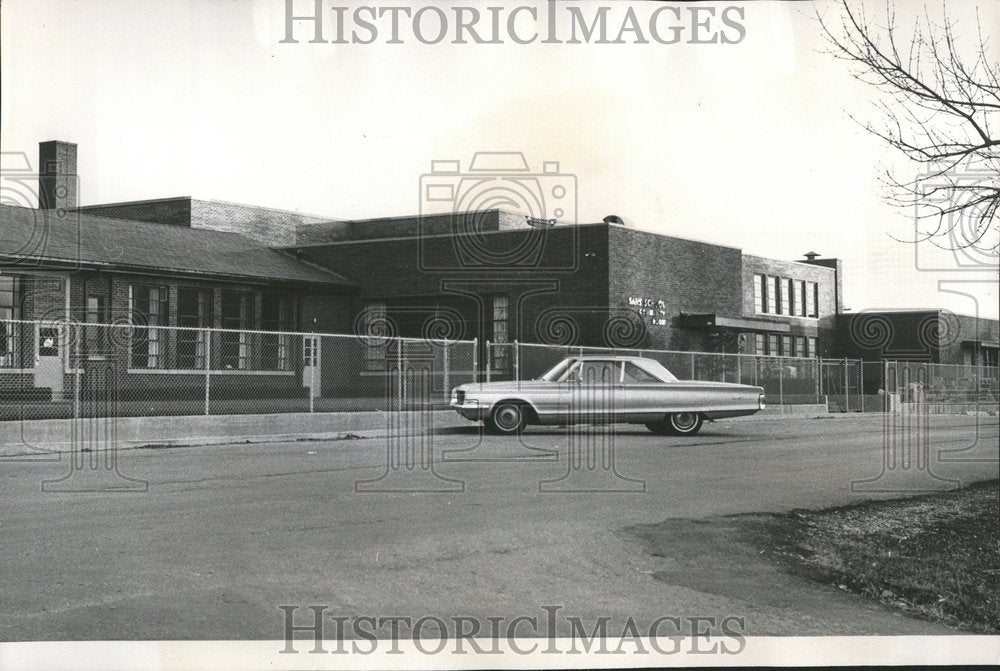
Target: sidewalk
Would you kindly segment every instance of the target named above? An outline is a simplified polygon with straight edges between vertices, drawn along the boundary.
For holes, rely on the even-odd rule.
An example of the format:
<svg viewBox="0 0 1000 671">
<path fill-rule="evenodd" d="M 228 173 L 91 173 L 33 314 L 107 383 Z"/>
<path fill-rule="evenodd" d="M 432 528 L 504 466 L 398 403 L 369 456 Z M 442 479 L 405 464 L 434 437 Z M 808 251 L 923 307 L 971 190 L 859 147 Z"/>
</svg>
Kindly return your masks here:
<svg viewBox="0 0 1000 671">
<path fill-rule="evenodd" d="M 77 448 L 98 451 L 108 448 L 106 436 L 112 427 L 117 438 L 115 447 L 122 449 L 150 446 L 174 446 L 280 442 L 303 440 L 338 440 L 354 438 L 377 438 L 386 436 L 391 431 L 414 433 L 476 427 L 475 423 L 463 419 L 451 410 L 429 410 L 425 412 L 390 413 L 383 411 L 360 411 L 356 412 L 165 416 L 149 417 L 119 417 L 113 423 L 105 418 L 80 420 L 84 439 Z M 0 422 L 0 457 L 25 456 L 73 451 L 73 419 L 45 419 Z M 826 414 L 826 406 L 773 406 L 751 417 L 725 421 L 808 418 Z"/>
</svg>

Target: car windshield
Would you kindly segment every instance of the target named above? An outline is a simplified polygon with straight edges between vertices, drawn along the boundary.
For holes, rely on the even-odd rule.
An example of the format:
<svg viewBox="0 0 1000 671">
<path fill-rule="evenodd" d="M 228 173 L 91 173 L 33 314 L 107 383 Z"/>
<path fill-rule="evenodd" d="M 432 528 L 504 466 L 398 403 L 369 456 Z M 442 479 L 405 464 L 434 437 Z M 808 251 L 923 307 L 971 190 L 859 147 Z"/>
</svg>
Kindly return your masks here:
<svg viewBox="0 0 1000 671">
<path fill-rule="evenodd" d="M 545 381 L 555 381 L 559 380 L 569 367 L 573 365 L 577 360 L 573 358 L 565 358 L 537 379 Z"/>
</svg>

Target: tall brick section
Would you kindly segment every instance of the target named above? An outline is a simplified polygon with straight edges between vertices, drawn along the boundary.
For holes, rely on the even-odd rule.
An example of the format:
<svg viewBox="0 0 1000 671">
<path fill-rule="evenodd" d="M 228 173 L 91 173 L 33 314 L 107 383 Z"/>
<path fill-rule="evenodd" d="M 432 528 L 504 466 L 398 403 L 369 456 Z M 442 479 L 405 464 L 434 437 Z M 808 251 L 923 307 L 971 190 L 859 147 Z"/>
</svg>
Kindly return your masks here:
<svg viewBox="0 0 1000 671">
<path fill-rule="evenodd" d="M 75 208 L 78 203 L 77 144 L 61 141 L 48 141 L 39 143 L 39 209 L 60 209 L 69 210 Z"/>
<path fill-rule="evenodd" d="M 312 224 L 330 224 L 333 219 L 284 210 L 213 200 L 201 200 L 185 196 L 181 197 L 86 206 L 78 208 L 83 213 L 106 217 L 236 233 L 271 246 L 287 246 L 296 244 L 296 230 L 308 230 Z"/>
</svg>

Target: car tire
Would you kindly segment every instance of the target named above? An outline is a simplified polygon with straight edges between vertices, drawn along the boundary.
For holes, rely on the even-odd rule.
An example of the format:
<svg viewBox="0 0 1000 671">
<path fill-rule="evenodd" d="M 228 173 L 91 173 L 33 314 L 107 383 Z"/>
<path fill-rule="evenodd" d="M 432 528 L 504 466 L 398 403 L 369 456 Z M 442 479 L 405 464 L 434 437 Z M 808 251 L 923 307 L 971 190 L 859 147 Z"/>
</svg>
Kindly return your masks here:
<svg viewBox="0 0 1000 671">
<path fill-rule="evenodd" d="M 520 434 L 527 424 L 527 416 L 523 405 L 513 402 L 501 402 L 494 407 L 485 423 L 488 432 L 498 435 L 513 435 Z"/>
<path fill-rule="evenodd" d="M 673 435 L 670 425 L 667 421 L 657 421 L 644 424 L 648 430 L 654 434 L 663 436 L 668 435 Z"/>
<path fill-rule="evenodd" d="M 672 435 L 684 436 L 688 436 L 697 434 L 703 423 L 703 419 L 700 414 L 692 412 L 683 412 L 679 413 L 673 413 L 668 416 L 666 422 Z"/>
</svg>

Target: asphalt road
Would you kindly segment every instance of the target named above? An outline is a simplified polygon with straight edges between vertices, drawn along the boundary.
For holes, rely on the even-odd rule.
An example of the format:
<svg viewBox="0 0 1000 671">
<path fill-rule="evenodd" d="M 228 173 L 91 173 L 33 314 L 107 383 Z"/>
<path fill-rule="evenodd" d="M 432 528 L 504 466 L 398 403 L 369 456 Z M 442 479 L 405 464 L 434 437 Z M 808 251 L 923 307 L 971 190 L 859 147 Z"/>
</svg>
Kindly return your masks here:
<svg viewBox="0 0 1000 671">
<path fill-rule="evenodd" d="M 928 426 L 889 427 L 896 469 L 882 474 L 887 429 L 880 416 L 741 421 L 709 425 L 695 438 L 663 438 L 626 426 L 610 441 L 603 431 L 532 430 L 521 439 L 481 437 L 475 429 L 443 431 L 433 436 L 434 471 L 387 468 L 399 444 L 382 439 L 128 450 L 117 452 L 117 467 L 125 476 L 149 482 L 146 492 L 42 492 L 41 482 L 73 474 L 53 487 L 67 490 L 130 484 L 99 470 L 70 471 L 69 460 L 28 463 L 1 459 L 2 505 L 0 529 L 0 640 L 73 639 L 280 639 L 284 635 L 282 605 L 298 605 L 297 625 L 311 622 L 307 605 L 324 605 L 335 615 L 473 617 L 545 616 L 545 605 L 592 625 L 599 617 L 648 623 L 662 616 L 741 617 L 747 635 L 908 634 L 956 633 L 952 629 L 901 616 L 832 587 L 814 585 L 788 575 L 720 537 L 718 515 L 824 507 L 939 488 L 948 479 L 965 483 L 998 477 L 997 418 L 935 417 Z M 676 552 L 653 554 L 632 527 L 675 519 Z M 586 469 L 587 451 L 598 458 L 595 469 Z M 569 469 L 570 456 L 583 458 L 581 469 Z M 919 458 L 924 444 L 931 466 Z"/>
</svg>

